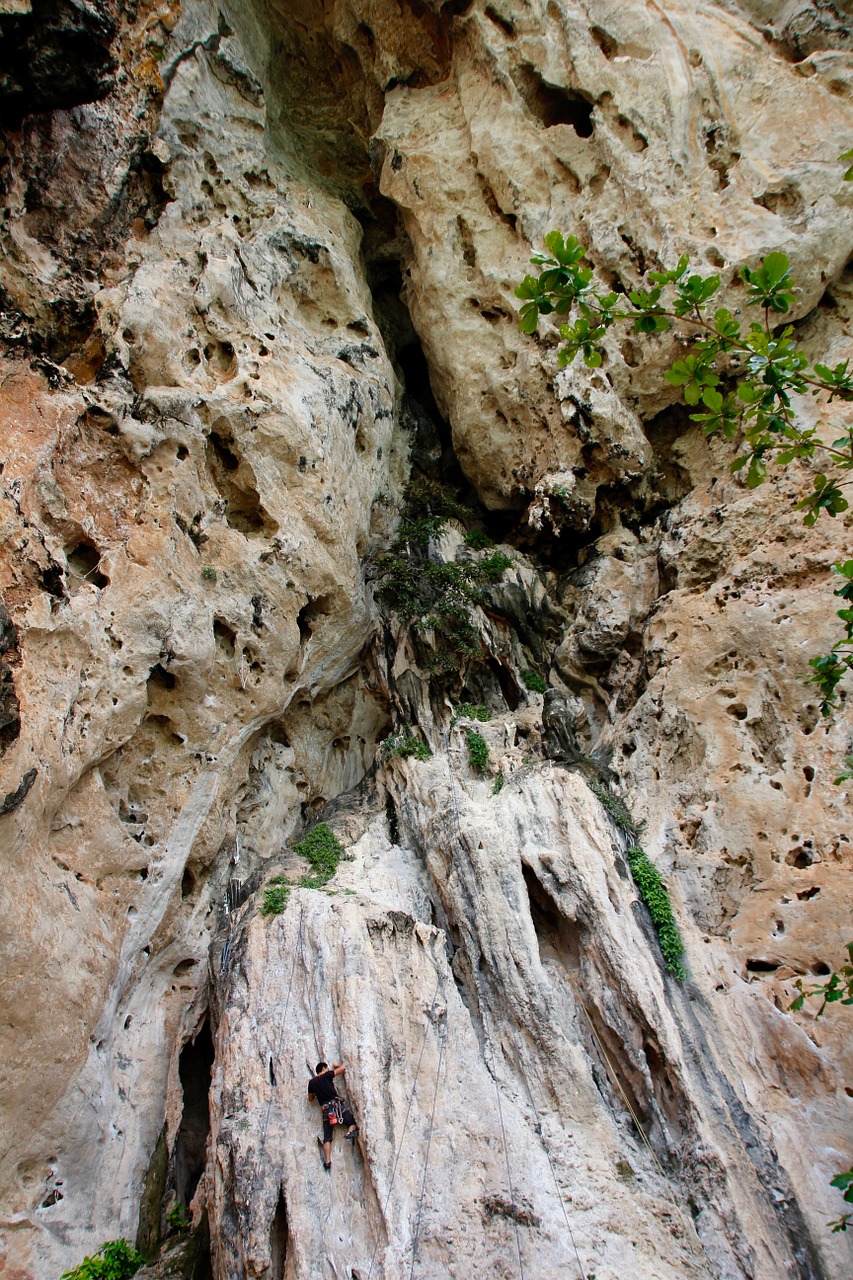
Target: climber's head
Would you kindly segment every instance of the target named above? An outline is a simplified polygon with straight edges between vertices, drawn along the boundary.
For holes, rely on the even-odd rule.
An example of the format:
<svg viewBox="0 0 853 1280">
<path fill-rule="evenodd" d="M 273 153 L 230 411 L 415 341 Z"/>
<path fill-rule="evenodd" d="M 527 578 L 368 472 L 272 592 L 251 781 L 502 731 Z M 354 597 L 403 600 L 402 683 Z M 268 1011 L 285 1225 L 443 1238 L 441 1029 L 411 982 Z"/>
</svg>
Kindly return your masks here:
<svg viewBox="0 0 853 1280">
<path fill-rule="evenodd" d="M 315 1075 L 319 1075 L 328 1069 L 328 1065 L 325 1061 L 321 1061 L 317 1063 L 315 1070 Z"/>
</svg>

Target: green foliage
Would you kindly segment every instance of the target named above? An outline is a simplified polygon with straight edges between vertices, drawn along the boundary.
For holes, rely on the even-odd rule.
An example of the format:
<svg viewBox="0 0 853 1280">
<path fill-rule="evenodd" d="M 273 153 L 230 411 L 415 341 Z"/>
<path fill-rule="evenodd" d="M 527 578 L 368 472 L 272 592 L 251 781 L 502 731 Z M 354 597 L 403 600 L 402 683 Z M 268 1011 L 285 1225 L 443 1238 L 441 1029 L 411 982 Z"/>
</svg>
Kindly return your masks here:
<svg viewBox="0 0 853 1280">
<path fill-rule="evenodd" d="M 480 772 L 486 772 L 489 762 L 489 748 L 484 738 L 474 730 L 467 730 L 466 735 L 469 764 L 474 769 Z"/>
<path fill-rule="evenodd" d="M 833 563 L 832 572 L 843 579 L 843 584 L 833 593 L 845 602 L 845 607 L 837 611 L 837 616 L 844 624 L 844 634 L 834 645 L 829 654 L 816 657 L 808 660 L 813 672 L 809 680 L 817 686 L 822 696 L 821 711 L 824 716 L 829 715 L 832 707 L 837 703 L 836 687 L 848 670 L 853 670 L 853 560 Z M 840 784 L 853 774 L 843 773 L 835 782 Z"/>
<path fill-rule="evenodd" d="M 838 438 L 827 444 L 816 428 L 797 423 L 793 397 L 807 394 L 828 396 L 827 403 L 853 400 L 853 369 L 847 359 L 833 366 L 811 361 L 797 343 L 793 325 L 779 326 L 779 318 L 790 312 L 798 292 L 791 278 L 789 258 L 781 251 L 770 252 L 757 267 L 744 266 L 739 276 L 746 287 L 746 306 L 763 310 L 763 320 L 742 321 L 725 308 L 711 305 L 722 284 L 719 276 L 690 273 L 686 254 L 673 269 L 646 275 L 651 288 L 618 293 L 597 288 L 581 244 L 554 231 L 544 238 L 549 254 L 538 254 L 530 261 L 541 269 L 538 276 L 527 275 L 515 291 L 520 300 L 520 329 L 530 335 L 536 331 L 540 316 L 555 314 L 561 319 L 559 363 L 564 367 L 580 355 L 588 367 L 599 367 L 604 356 L 603 339 L 613 325 L 629 324 L 635 333 L 660 334 L 675 324 L 690 329 L 691 350 L 676 359 L 664 377 L 696 411 L 690 416 L 708 434 L 720 433 L 737 443 L 739 452 L 731 466 L 751 489 L 765 482 L 769 463 L 787 466 L 795 460 L 821 458 L 826 465 L 814 478 L 812 491 L 796 504 L 810 527 L 823 515 L 833 519 L 847 510 L 850 502 L 842 489 L 853 481 L 853 426 L 837 425 Z M 838 613 L 846 630 L 829 653 L 812 659 L 809 680 L 820 690 L 822 715 L 827 716 L 836 702 L 836 686 L 853 664 L 853 561 L 832 566 L 846 581 L 837 592 L 846 603 Z M 851 181 L 853 166 L 844 177 Z"/>
<path fill-rule="evenodd" d="M 412 757 L 418 760 L 423 761 L 430 758 L 432 753 L 426 742 L 415 736 L 409 725 L 405 725 L 394 734 L 385 739 L 382 745 L 382 754 L 384 759 L 396 758 L 405 759 Z"/>
<path fill-rule="evenodd" d="M 466 533 L 464 541 L 466 545 L 476 550 L 482 550 L 492 546 L 493 541 L 488 534 L 479 529 L 474 529 Z"/>
<path fill-rule="evenodd" d="M 795 985 L 800 993 L 790 1005 L 790 1010 L 799 1010 L 803 1008 L 805 1000 L 818 996 L 823 1000 L 815 1016 L 820 1017 L 828 1004 L 840 1002 L 845 1005 L 853 1005 L 853 942 L 847 944 L 849 962 L 832 972 L 825 982 L 804 987 L 802 979 L 798 979 Z"/>
<path fill-rule="evenodd" d="M 468 517 L 472 514 L 447 488 L 431 482 L 417 480 L 407 488 L 405 505 L 395 541 L 389 553 L 377 559 L 377 567 L 382 580 L 378 597 L 425 644 L 427 651 L 423 659 L 425 668 L 435 675 L 458 669 L 461 659 L 482 660 L 483 655 L 478 633 L 471 616 L 471 609 L 483 600 L 486 588 L 498 582 L 513 561 L 499 551 L 467 561 L 444 562 L 439 557 L 434 543 L 447 519 Z"/>
<path fill-rule="evenodd" d="M 838 159 L 841 161 L 853 160 L 853 149 L 851 149 L 842 154 Z M 853 164 L 851 167 L 847 169 L 844 175 L 844 181 L 853 181 Z"/>
<path fill-rule="evenodd" d="M 288 901 L 291 885 L 283 875 L 275 875 L 270 881 L 263 894 L 263 899 L 260 910 L 262 916 L 267 917 L 278 915 L 284 911 Z"/>
<path fill-rule="evenodd" d="M 216 583 L 218 577 L 216 569 L 211 566 L 204 566 L 201 570 L 201 576 L 203 580 L 213 583 Z"/>
<path fill-rule="evenodd" d="M 648 908 L 659 939 L 666 970 L 680 981 L 687 975 L 681 959 L 684 948 L 673 914 L 670 899 L 664 883 L 658 871 L 641 848 L 634 846 L 626 850 L 626 857 L 641 898 Z"/>
<path fill-rule="evenodd" d="M 334 875 L 344 851 L 343 846 L 326 823 L 317 824 L 300 842 L 293 846 L 295 853 L 308 861 L 313 871 L 313 875 L 301 878 L 300 883 L 303 887 L 319 888 L 325 885 Z"/>
<path fill-rule="evenodd" d="M 458 706 L 450 724 L 455 725 L 460 719 L 473 719 L 483 723 L 488 722 L 490 717 L 484 705 L 480 704 L 463 703 Z"/>
<path fill-rule="evenodd" d="M 849 780 L 853 780 L 853 754 L 848 754 L 845 758 L 845 767 L 839 775 L 834 780 L 835 785 L 840 785 Z"/>
<path fill-rule="evenodd" d="M 635 822 L 633 818 L 622 801 L 607 787 L 595 779 L 588 779 L 587 784 L 589 788 L 597 797 L 605 809 L 619 826 L 627 833 L 636 839 L 642 835 L 643 824 Z"/>
<path fill-rule="evenodd" d="M 502 791 L 505 781 L 503 773 L 499 771 L 496 775 L 492 789 L 492 794 L 497 795 Z"/>
<path fill-rule="evenodd" d="M 61 1280 L 129 1280 L 144 1262 L 142 1255 L 126 1239 L 118 1239 L 101 1245 L 94 1255 L 85 1257 L 82 1262 L 62 1275 Z"/>
<path fill-rule="evenodd" d="M 169 1226 L 178 1231 L 187 1231 L 191 1225 L 191 1218 L 186 1206 L 178 1202 L 166 1215 L 166 1221 Z"/>
<path fill-rule="evenodd" d="M 842 1191 L 845 1202 L 853 1204 L 853 1167 L 848 1171 L 838 1175 L 831 1180 L 830 1185 Z M 830 1223 L 833 1233 L 840 1232 L 846 1232 L 848 1224 L 853 1218 L 853 1211 L 842 1215 L 837 1221 Z"/>
<path fill-rule="evenodd" d="M 521 676 L 525 686 L 530 691 L 543 694 L 547 691 L 546 682 L 536 672 L 531 669 L 526 669 L 521 672 Z"/>
</svg>

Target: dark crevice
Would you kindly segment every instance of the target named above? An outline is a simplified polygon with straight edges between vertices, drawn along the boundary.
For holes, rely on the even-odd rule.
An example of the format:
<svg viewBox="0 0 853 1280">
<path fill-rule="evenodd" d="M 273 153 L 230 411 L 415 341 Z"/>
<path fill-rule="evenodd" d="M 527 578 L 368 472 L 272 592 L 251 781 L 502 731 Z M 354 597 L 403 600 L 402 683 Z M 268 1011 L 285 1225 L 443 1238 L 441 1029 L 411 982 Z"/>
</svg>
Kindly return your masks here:
<svg viewBox="0 0 853 1280">
<path fill-rule="evenodd" d="M 517 70 L 511 73 L 518 92 L 532 115 L 540 121 L 546 129 L 561 125 L 570 125 L 580 138 L 591 138 L 594 127 L 592 116 L 593 101 L 582 93 L 550 84 L 530 64 L 524 64 Z"/>
<path fill-rule="evenodd" d="M 275 1212 L 270 1229 L 270 1257 L 269 1280 L 284 1280 L 287 1257 L 289 1237 L 286 1206 L 283 1190 L 280 1189 Z"/>
<path fill-rule="evenodd" d="M 181 1120 L 172 1155 L 172 1183 L 179 1204 L 189 1205 L 204 1169 L 208 1134 L 210 1129 L 209 1110 L 209 1094 L 214 1056 L 214 1048 L 209 1023 L 206 1019 L 193 1040 L 185 1045 L 179 1057 L 179 1076 L 183 1094 L 183 1106 Z"/>
</svg>

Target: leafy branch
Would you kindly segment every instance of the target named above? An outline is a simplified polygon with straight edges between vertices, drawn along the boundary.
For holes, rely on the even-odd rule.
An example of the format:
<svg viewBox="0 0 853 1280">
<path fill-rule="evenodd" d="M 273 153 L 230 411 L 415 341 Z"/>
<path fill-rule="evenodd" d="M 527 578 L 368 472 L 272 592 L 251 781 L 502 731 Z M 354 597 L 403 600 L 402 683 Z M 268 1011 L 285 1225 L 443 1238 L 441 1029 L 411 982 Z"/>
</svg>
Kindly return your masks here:
<svg viewBox="0 0 853 1280">
<path fill-rule="evenodd" d="M 630 324 L 635 334 L 660 335 L 675 325 L 689 330 L 690 351 L 674 361 L 663 377 L 697 411 L 690 416 L 709 435 L 720 433 L 741 449 L 731 466 L 752 490 L 765 482 L 771 461 L 786 467 L 796 459 L 823 458 L 825 469 L 814 476 L 812 491 L 795 506 L 805 512 L 804 524 L 813 526 L 821 515 L 835 518 L 850 507 L 842 488 L 852 483 L 853 423 L 837 425 L 837 438 L 826 442 L 816 428 L 797 422 L 794 395 L 824 396 L 827 402 L 853 400 L 853 371 L 848 360 L 830 365 L 811 362 L 795 340 L 793 325 L 778 323 L 791 309 L 798 291 L 791 278 L 789 258 L 783 252 L 770 252 L 757 268 L 743 267 L 739 276 L 746 286 L 747 306 L 760 308 L 764 318 L 747 324 L 725 307 L 710 308 L 721 287 L 721 277 L 690 272 L 686 254 L 672 270 L 648 273 L 649 287 L 622 293 L 598 290 L 582 244 L 554 230 L 544 239 L 548 254 L 536 254 L 530 261 L 541 269 L 538 276 L 527 274 L 515 291 L 521 301 L 520 328 L 526 334 L 536 333 L 541 316 L 556 316 L 562 343 L 557 359 L 564 368 L 580 355 L 588 368 L 600 367 L 604 358 L 603 340 L 614 325 Z M 853 560 L 832 566 L 845 582 L 835 593 L 846 603 L 838 613 L 845 632 L 828 653 L 810 660 L 810 680 L 821 694 L 821 713 L 826 717 L 837 700 L 836 686 L 853 664 Z"/>
</svg>

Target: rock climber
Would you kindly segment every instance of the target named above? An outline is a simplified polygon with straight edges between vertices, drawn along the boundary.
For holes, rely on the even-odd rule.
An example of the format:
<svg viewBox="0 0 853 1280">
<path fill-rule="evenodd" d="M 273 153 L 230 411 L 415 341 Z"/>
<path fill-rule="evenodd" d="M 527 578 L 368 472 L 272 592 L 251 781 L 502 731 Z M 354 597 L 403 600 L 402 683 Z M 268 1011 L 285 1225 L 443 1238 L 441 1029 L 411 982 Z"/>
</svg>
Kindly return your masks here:
<svg viewBox="0 0 853 1280">
<path fill-rule="evenodd" d="M 327 1171 L 331 1169 L 331 1146 L 336 1126 L 342 1124 L 348 1126 L 345 1136 L 348 1141 L 353 1142 L 359 1131 L 352 1113 L 337 1093 L 334 1084 L 335 1078 L 345 1072 L 345 1066 L 341 1063 L 336 1063 L 331 1069 L 326 1062 L 321 1061 L 316 1064 L 315 1073 L 308 1085 L 308 1101 L 315 1100 L 321 1105 L 323 1120 L 323 1139 L 318 1138 L 323 1150 L 323 1166 Z"/>
</svg>

